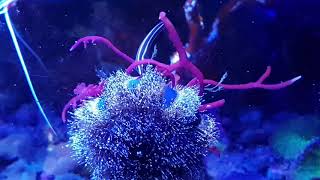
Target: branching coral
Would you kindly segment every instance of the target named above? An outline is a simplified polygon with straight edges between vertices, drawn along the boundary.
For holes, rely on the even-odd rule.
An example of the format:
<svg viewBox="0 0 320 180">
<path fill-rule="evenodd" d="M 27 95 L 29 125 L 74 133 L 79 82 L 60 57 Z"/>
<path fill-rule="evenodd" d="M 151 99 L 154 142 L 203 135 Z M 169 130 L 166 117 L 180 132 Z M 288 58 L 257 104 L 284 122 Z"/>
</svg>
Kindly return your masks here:
<svg viewBox="0 0 320 180">
<path fill-rule="evenodd" d="M 131 64 L 126 70 L 126 74 L 131 74 L 134 70 L 137 67 L 144 64 L 151 64 L 156 66 L 157 70 L 165 76 L 169 77 L 173 86 L 176 86 L 175 81 L 176 76 L 172 73 L 177 70 L 182 69 L 189 71 L 194 77 L 187 85 L 188 87 L 199 85 L 199 94 L 202 95 L 204 89 L 204 85 L 216 85 L 225 89 L 231 89 L 236 90 L 258 88 L 262 89 L 275 90 L 279 89 L 284 88 L 292 84 L 301 78 L 301 76 L 298 76 L 289 80 L 280 83 L 274 84 L 262 84 L 270 75 L 272 67 L 268 66 L 266 71 L 256 82 L 252 82 L 244 84 L 237 84 L 233 85 L 220 83 L 216 81 L 208 79 L 204 79 L 204 76 L 201 71 L 188 60 L 186 52 L 178 34 L 170 20 L 166 16 L 165 12 L 161 12 L 159 18 L 164 24 L 168 32 L 169 38 L 173 44 L 177 51 L 179 56 L 179 61 L 175 63 L 170 65 L 164 64 L 152 59 L 145 59 L 140 61 L 136 61 L 118 49 L 107 39 L 102 37 L 96 36 L 90 36 L 82 38 L 75 43 L 70 50 L 72 51 L 78 47 L 82 44 L 86 47 L 88 43 L 95 43 L 99 42 L 103 43 L 112 50 L 119 56 Z M 202 105 L 198 110 L 203 111 L 221 106 L 224 104 L 224 100 L 220 100 L 215 102 L 207 104 Z M 77 94 L 77 100 L 83 100 L 89 97 L 95 97 L 100 93 L 94 92 L 96 93 L 82 94 Z M 66 112 L 69 106 L 74 106 L 73 102 L 67 104 L 64 112 Z M 88 86 L 86 92 L 90 92 L 89 88 L 90 89 L 95 87 L 92 86 Z M 62 119 L 65 120 L 64 113 Z"/>
<path fill-rule="evenodd" d="M 144 59 L 140 61 L 135 61 L 115 47 L 108 39 L 95 36 L 89 36 L 81 39 L 72 47 L 71 51 L 83 43 L 86 48 L 88 43 L 102 42 L 122 58 L 132 64 L 123 72 L 119 71 L 110 77 L 102 80 L 99 85 L 91 85 L 79 84 L 74 92 L 77 96 L 66 105 L 62 115 L 64 122 L 66 113 L 71 105 L 74 109 L 80 100 L 84 103 L 73 112 L 74 120 L 69 123 L 70 146 L 73 150 L 76 158 L 91 169 L 93 178 L 98 179 L 108 178 L 113 179 L 203 179 L 204 173 L 203 159 L 207 156 L 210 147 L 214 146 L 218 136 L 216 124 L 213 117 L 198 113 L 224 105 L 224 100 L 220 100 L 207 104 L 200 104 L 205 85 L 213 85 L 227 89 L 243 89 L 258 88 L 275 90 L 286 87 L 297 81 L 299 77 L 277 84 L 263 84 L 264 80 L 270 75 L 271 67 L 255 82 L 245 84 L 231 85 L 205 79 L 201 71 L 189 61 L 184 47 L 173 25 L 162 11 L 159 18 L 167 29 L 170 39 L 179 54 L 179 61 L 171 65 L 164 64 L 152 59 Z M 190 72 L 193 78 L 186 86 L 180 85 L 176 70 L 184 70 Z M 139 65 L 147 65 L 147 70 L 136 78 L 130 75 Z"/>
</svg>

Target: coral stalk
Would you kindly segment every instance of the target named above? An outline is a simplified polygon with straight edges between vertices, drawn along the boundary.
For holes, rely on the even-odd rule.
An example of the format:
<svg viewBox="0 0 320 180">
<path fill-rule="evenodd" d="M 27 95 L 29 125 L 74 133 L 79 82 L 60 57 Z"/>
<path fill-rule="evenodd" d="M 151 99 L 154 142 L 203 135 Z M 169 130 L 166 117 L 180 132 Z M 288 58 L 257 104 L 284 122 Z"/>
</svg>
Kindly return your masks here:
<svg viewBox="0 0 320 180">
<path fill-rule="evenodd" d="M 116 54 L 122 58 L 123 59 L 130 63 L 132 63 L 136 61 L 121 51 L 113 45 L 111 41 L 105 38 L 97 36 L 88 36 L 83 38 L 82 38 L 77 41 L 76 42 L 70 49 L 71 52 L 83 43 L 85 49 L 86 48 L 88 43 L 93 43 L 100 42 L 104 44 L 109 48 Z"/>
<path fill-rule="evenodd" d="M 82 38 L 78 41 L 71 47 L 70 51 L 72 51 L 76 48 L 83 43 L 84 47 L 86 47 L 88 43 L 101 42 L 106 45 L 119 56 L 131 64 L 126 70 L 127 75 L 131 74 L 134 69 L 140 65 L 147 64 L 151 64 L 155 66 L 158 71 L 162 73 L 163 76 L 167 77 L 172 81 L 167 84 L 171 84 L 173 88 L 176 86 L 177 76 L 173 72 L 181 69 L 185 69 L 192 73 L 194 77 L 187 85 L 189 87 L 199 85 L 199 94 L 201 95 L 204 89 L 204 85 L 212 85 L 226 89 L 240 90 L 258 88 L 262 89 L 275 90 L 287 87 L 294 83 L 302 77 L 298 76 L 287 81 L 275 84 L 263 84 L 264 81 L 270 76 L 272 67 L 268 66 L 265 72 L 257 81 L 244 84 L 223 84 L 223 83 L 208 79 L 204 79 L 204 77 L 201 71 L 187 59 L 186 51 L 175 28 L 164 12 L 160 12 L 159 18 L 163 23 L 167 30 L 170 41 L 172 42 L 178 53 L 180 60 L 176 63 L 169 65 L 162 63 L 152 59 L 144 59 L 140 61 L 135 61 L 127 55 L 114 46 L 108 39 L 102 37 L 94 36 L 90 36 Z M 103 89 L 104 82 L 103 82 L 96 86 L 92 85 L 86 86 L 83 84 L 78 85 L 76 89 L 75 88 L 75 93 L 77 96 L 70 100 L 63 110 L 62 118 L 65 123 L 65 117 L 66 113 L 70 106 L 75 107 L 77 106 L 77 102 L 87 99 L 89 97 L 96 97 L 100 95 Z M 206 104 L 200 106 L 198 110 L 201 112 L 222 106 L 226 101 L 223 99 L 218 101 Z"/>
</svg>

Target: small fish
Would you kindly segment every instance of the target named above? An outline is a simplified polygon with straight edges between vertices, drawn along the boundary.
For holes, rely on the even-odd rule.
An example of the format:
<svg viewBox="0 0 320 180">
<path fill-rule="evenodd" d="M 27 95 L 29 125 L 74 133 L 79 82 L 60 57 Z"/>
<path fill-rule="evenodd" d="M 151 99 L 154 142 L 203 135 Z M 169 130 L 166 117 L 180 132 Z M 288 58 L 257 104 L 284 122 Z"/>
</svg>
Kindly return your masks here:
<svg viewBox="0 0 320 180">
<path fill-rule="evenodd" d="M 147 52 L 150 48 L 152 44 L 152 43 L 159 33 L 163 30 L 164 24 L 161 22 L 160 22 L 152 29 L 151 30 L 144 39 L 140 45 L 138 51 L 136 55 L 136 60 L 138 61 L 142 60 L 146 58 L 146 54 Z M 139 75 L 140 74 L 142 74 L 142 70 L 140 65 L 138 68 Z M 156 50 L 152 51 L 155 52 L 155 51 Z"/>
</svg>

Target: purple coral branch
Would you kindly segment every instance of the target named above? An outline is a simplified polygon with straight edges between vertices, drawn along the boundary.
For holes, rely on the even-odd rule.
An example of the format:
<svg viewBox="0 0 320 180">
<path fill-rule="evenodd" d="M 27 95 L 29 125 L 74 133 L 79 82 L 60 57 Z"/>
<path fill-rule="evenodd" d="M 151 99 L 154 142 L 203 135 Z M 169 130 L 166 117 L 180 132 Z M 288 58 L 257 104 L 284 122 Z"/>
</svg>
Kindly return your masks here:
<svg viewBox="0 0 320 180">
<path fill-rule="evenodd" d="M 164 64 L 151 59 L 145 59 L 140 61 L 136 61 L 131 64 L 127 69 L 126 71 L 127 73 L 131 73 L 135 67 L 136 67 L 143 64 L 152 64 L 156 66 L 161 69 L 165 69 L 165 71 L 163 71 L 164 75 L 168 75 L 171 77 L 172 72 L 181 69 L 185 69 L 191 72 L 194 77 L 196 78 L 196 82 L 199 84 L 200 88 L 200 94 L 202 94 L 204 88 L 204 84 L 203 83 L 204 77 L 201 71 L 189 61 L 188 62 L 186 51 L 175 28 L 164 12 L 160 12 L 159 18 L 164 24 L 168 32 L 168 35 L 170 40 L 173 44 L 177 51 L 179 56 L 179 60 L 177 63 L 170 65 L 166 65 Z M 173 78 L 170 79 L 174 79 L 174 76 Z"/>
<path fill-rule="evenodd" d="M 83 38 L 82 38 L 75 42 L 75 43 L 70 49 L 71 52 L 83 43 L 85 49 L 86 48 L 88 43 L 91 43 L 100 42 L 104 44 L 109 48 L 116 54 L 122 58 L 123 59 L 130 63 L 132 63 L 136 61 L 121 51 L 113 45 L 111 41 L 105 38 L 97 36 L 88 36 Z"/>
<path fill-rule="evenodd" d="M 201 71 L 189 61 L 188 62 L 186 51 L 176 30 L 174 26 L 171 22 L 166 16 L 165 12 L 160 12 L 159 18 L 164 24 L 168 32 L 168 35 L 170 40 L 173 44 L 177 51 L 179 56 L 179 61 L 176 63 L 170 66 L 169 68 L 171 72 L 177 70 L 181 68 L 185 69 L 189 71 L 196 77 L 200 87 L 200 94 L 202 94 L 204 86 L 203 83 L 204 77 Z"/>
<path fill-rule="evenodd" d="M 133 63 L 126 69 L 126 73 L 129 74 L 133 73 L 132 72 L 137 66 L 145 64 L 150 64 L 155 65 L 155 66 L 165 70 L 169 71 L 168 67 L 169 67 L 168 65 L 164 64 L 152 59 L 145 59 L 141 61 L 137 61 Z"/>
<path fill-rule="evenodd" d="M 298 76 L 289 80 L 280 83 L 274 84 L 263 84 L 263 81 L 270 75 L 271 71 L 271 67 L 269 66 L 268 65 L 266 72 L 255 82 L 251 82 L 244 84 L 237 84 L 233 85 L 227 84 L 219 84 L 219 82 L 212 80 L 204 80 L 205 85 L 206 84 L 215 85 L 219 85 L 217 86 L 222 87 L 225 89 L 240 90 L 257 88 L 271 90 L 276 90 L 284 88 L 292 84 L 298 80 L 301 79 L 301 76 Z"/>
<path fill-rule="evenodd" d="M 164 64 L 152 59 L 145 59 L 141 61 L 136 61 L 129 66 L 126 70 L 127 75 L 128 74 L 131 74 L 134 69 L 140 65 L 149 64 L 155 65 L 158 71 L 162 72 L 164 76 L 166 76 L 170 78 L 173 88 L 175 85 L 175 76 L 173 75 L 171 70 L 169 70 L 169 66 L 165 64 Z"/>
<path fill-rule="evenodd" d="M 267 69 L 263 75 L 258 79 L 257 83 L 262 83 L 266 78 L 270 76 L 271 72 L 271 66 L 267 66 Z"/>
<path fill-rule="evenodd" d="M 87 86 L 83 83 L 78 84 L 76 88 L 74 89 L 74 93 L 76 96 L 71 99 L 64 107 L 61 117 L 64 123 L 65 121 L 66 123 L 66 114 L 69 108 L 72 107 L 74 110 L 77 106 L 77 103 L 87 99 L 90 97 L 96 97 L 100 95 L 101 95 L 102 92 L 105 84 L 105 82 L 102 82 L 97 85 L 90 84 Z"/>
<path fill-rule="evenodd" d="M 263 75 L 255 82 L 251 82 L 243 84 L 226 84 L 220 83 L 216 81 L 207 79 L 204 80 L 204 84 L 208 84 L 221 87 L 225 89 L 234 90 L 241 90 L 257 88 L 271 90 L 276 90 L 284 88 L 292 84 L 298 80 L 301 79 L 301 76 L 298 76 L 289 80 L 280 83 L 274 84 L 263 84 L 263 81 L 270 76 L 271 72 L 271 67 L 269 66 L 268 65 L 267 69 Z M 187 86 L 193 86 L 195 83 L 196 79 L 194 79 L 190 81 Z"/>
<path fill-rule="evenodd" d="M 166 16 L 166 13 L 164 12 L 160 12 L 159 18 L 164 24 L 168 32 L 168 35 L 170 40 L 173 44 L 178 53 L 180 61 L 183 62 L 188 61 L 187 59 L 187 55 L 184 47 L 182 42 L 181 41 L 179 36 L 174 26 L 171 22 Z"/>
<path fill-rule="evenodd" d="M 186 86 L 194 86 L 197 82 L 200 87 L 200 94 L 202 94 L 204 84 L 208 84 L 217 86 L 222 87 L 225 89 L 246 89 L 259 88 L 273 90 L 284 88 L 292 84 L 301 78 L 301 76 L 296 77 L 287 81 L 276 84 L 263 84 L 263 81 L 270 76 L 272 67 L 268 66 L 265 72 L 256 82 L 252 82 L 244 84 L 237 84 L 233 85 L 227 84 L 223 84 L 213 80 L 205 79 L 201 71 L 187 59 L 186 51 L 175 28 L 164 12 L 161 12 L 159 18 L 164 24 L 168 32 L 170 41 L 172 42 L 177 51 L 179 55 L 180 60 L 176 63 L 171 65 L 167 65 L 159 62 L 152 59 L 146 59 L 139 61 L 135 61 L 127 55 L 115 47 L 108 39 L 96 36 L 90 36 L 82 38 L 78 41 L 71 47 L 70 51 L 72 51 L 76 48 L 83 43 L 85 48 L 88 43 L 101 42 L 111 49 L 119 56 L 130 63 L 132 64 L 126 69 L 126 73 L 129 74 L 138 66 L 144 64 L 151 64 L 156 66 L 157 70 L 161 72 L 165 76 L 170 77 L 173 88 L 177 80 L 172 71 L 178 70 L 181 68 L 185 69 L 189 71 L 193 74 L 195 78 L 190 81 Z M 98 96 L 102 93 L 105 82 L 102 82 L 98 85 L 93 85 L 85 86 L 85 84 L 79 84 L 74 91 L 76 96 L 69 101 L 65 107 L 62 113 L 62 118 L 65 123 L 66 120 L 66 113 L 71 105 L 74 109 L 77 105 L 77 102 L 87 99 L 89 97 L 94 97 Z M 202 105 L 198 108 L 200 112 L 208 110 L 219 107 L 224 105 L 225 101 L 224 99 Z"/>
<path fill-rule="evenodd" d="M 224 105 L 225 101 L 226 100 L 222 99 L 220 100 L 206 104 L 201 105 L 198 110 L 201 112 L 213 109 L 220 107 Z"/>
</svg>

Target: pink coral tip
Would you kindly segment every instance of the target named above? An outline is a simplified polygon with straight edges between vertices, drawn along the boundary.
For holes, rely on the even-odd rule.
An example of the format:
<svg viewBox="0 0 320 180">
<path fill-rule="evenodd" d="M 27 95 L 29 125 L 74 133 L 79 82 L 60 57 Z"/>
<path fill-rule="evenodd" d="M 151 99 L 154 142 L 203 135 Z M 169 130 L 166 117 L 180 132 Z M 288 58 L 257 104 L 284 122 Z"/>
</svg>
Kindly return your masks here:
<svg viewBox="0 0 320 180">
<path fill-rule="evenodd" d="M 166 13 L 162 11 L 161 13 L 160 11 L 159 18 L 160 19 L 161 19 L 166 16 Z"/>
</svg>

